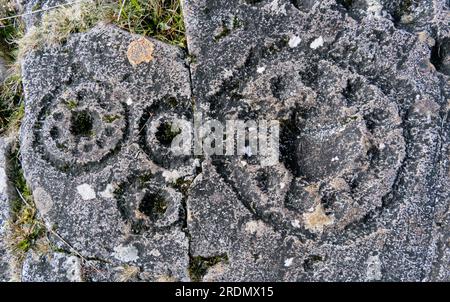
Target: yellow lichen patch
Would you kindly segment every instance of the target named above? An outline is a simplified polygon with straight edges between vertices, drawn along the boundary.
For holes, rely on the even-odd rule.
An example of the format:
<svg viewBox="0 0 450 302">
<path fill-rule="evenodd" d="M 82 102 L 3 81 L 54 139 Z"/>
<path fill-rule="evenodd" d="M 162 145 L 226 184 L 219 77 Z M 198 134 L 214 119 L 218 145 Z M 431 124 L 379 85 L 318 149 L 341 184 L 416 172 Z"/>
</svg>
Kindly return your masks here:
<svg viewBox="0 0 450 302">
<path fill-rule="evenodd" d="M 323 208 L 321 204 L 318 204 L 313 212 L 309 213 L 304 213 L 303 216 L 305 227 L 309 230 L 316 232 L 322 232 L 324 227 L 325 226 L 333 224 L 334 220 L 332 217 L 326 215 Z"/>
<path fill-rule="evenodd" d="M 128 48 L 127 55 L 129 61 L 134 67 L 142 63 L 148 63 L 153 60 L 154 44 L 145 38 L 141 38 L 132 42 L 131 42 Z"/>
</svg>

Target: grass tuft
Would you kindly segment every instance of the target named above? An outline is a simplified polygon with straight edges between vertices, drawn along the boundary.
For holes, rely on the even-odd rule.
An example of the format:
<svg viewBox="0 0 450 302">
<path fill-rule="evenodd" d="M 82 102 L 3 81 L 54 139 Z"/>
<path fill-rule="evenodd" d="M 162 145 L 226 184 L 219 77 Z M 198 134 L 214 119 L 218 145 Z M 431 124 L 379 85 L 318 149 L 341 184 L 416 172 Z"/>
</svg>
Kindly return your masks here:
<svg viewBox="0 0 450 302">
<path fill-rule="evenodd" d="M 21 120 L 24 114 L 23 92 L 22 85 L 21 76 L 15 73 L 11 73 L 0 86 L 0 134 L 7 132 L 13 133 L 17 131 L 20 126 Z"/>
<path fill-rule="evenodd" d="M 105 4 L 102 2 L 93 0 L 62 7 L 44 13 L 38 26 L 34 26 L 29 29 L 22 39 L 18 41 L 19 47 L 18 60 L 22 59 L 27 52 L 31 50 L 36 49 L 45 45 L 57 45 L 66 41 L 70 34 L 84 32 L 93 27 L 100 22 L 110 20 L 113 16 L 113 7 L 109 4 Z"/>
<path fill-rule="evenodd" d="M 19 158 L 19 153 L 17 149 L 13 154 L 11 158 L 12 159 L 11 170 L 13 184 L 17 192 L 16 198 L 12 201 L 11 206 L 12 217 L 9 223 L 10 229 L 8 242 L 19 261 L 23 260 L 27 252 L 31 249 L 42 252 L 48 249 L 48 244 L 44 243 L 46 231 L 44 223 L 37 218 L 37 211 L 32 196 L 32 192 L 28 186 L 24 177 Z"/>
<path fill-rule="evenodd" d="M 41 20 L 38 25 L 31 27 L 24 35 L 24 25 L 18 18 L 0 21 L 0 56 L 6 60 L 12 67 L 4 83 L 0 83 L 0 134 L 9 130 L 14 133 L 19 128 L 21 118 L 23 114 L 23 93 L 20 68 L 20 62 L 28 52 L 47 45 L 58 45 L 65 42 L 72 33 L 84 32 L 101 22 L 113 23 L 120 27 L 133 33 L 152 37 L 168 43 L 182 47 L 186 47 L 185 30 L 180 0 L 112 0 L 106 1 L 92 0 L 72 5 L 60 7 L 42 14 Z M 0 16 L 12 16 L 18 14 L 13 0 L 0 0 Z M 68 106 L 74 109 L 76 105 L 69 102 Z"/>
<path fill-rule="evenodd" d="M 24 26 L 22 22 L 18 19 L 0 20 L 0 59 L 8 66 L 4 66 L 9 69 L 6 73 L 6 77 L 0 84 L 0 134 L 10 130 L 12 132 L 16 130 L 20 124 L 20 119 L 23 114 L 22 81 L 21 83 L 20 68 L 15 64 L 18 50 L 16 41 L 23 36 Z M 5 17 L 16 15 L 17 13 L 15 8 L 14 1 L 8 0 L 0 0 L 0 16 Z"/>
<path fill-rule="evenodd" d="M 146 36 L 151 36 L 162 41 L 182 47 L 186 46 L 185 32 L 180 0 L 125 0 L 122 7 L 122 0 L 115 2 L 93 0 L 73 5 L 61 7 L 43 14 L 40 24 L 29 29 L 25 36 L 18 40 L 19 47 L 18 58 L 21 59 L 29 51 L 47 45 L 57 45 L 66 41 L 70 34 L 84 32 L 101 22 L 109 23 L 113 23 L 122 28 L 136 34 L 140 34 Z"/>
<path fill-rule="evenodd" d="M 164 42 L 179 46 L 183 48 L 186 48 L 185 28 L 180 0 L 126 0 L 122 10 L 120 8 L 122 4 L 122 0 L 118 0 L 119 4 L 116 15 L 120 14 L 119 19 L 115 21 L 118 26 L 133 33 L 154 37 Z"/>
<path fill-rule="evenodd" d="M 138 281 L 140 271 L 139 267 L 127 265 L 124 265 L 124 266 L 120 268 L 120 271 L 119 276 L 118 276 L 116 281 L 119 282 L 127 282 Z"/>
</svg>

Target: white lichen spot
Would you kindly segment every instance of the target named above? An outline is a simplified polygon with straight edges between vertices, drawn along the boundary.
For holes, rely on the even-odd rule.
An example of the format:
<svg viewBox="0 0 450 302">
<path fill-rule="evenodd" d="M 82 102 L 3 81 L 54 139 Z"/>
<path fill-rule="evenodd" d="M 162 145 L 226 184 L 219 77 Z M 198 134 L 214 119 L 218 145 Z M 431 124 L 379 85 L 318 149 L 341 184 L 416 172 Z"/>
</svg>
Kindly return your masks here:
<svg viewBox="0 0 450 302">
<path fill-rule="evenodd" d="M 384 150 L 386 146 L 385 145 L 384 143 L 380 143 L 379 145 L 379 149 L 382 150 Z"/>
<path fill-rule="evenodd" d="M 300 228 L 301 227 L 300 225 L 300 221 L 296 219 L 292 221 L 291 224 L 292 226 L 296 228 Z"/>
<path fill-rule="evenodd" d="M 165 178 L 166 182 L 170 183 L 175 181 L 180 178 L 180 176 L 179 172 L 175 170 L 173 171 L 167 171 L 167 170 L 163 172 L 162 175 Z"/>
<path fill-rule="evenodd" d="M 312 231 L 321 233 L 323 231 L 324 227 L 330 225 L 334 223 L 334 221 L 333 217 L 326 215 L 326 214 L 321 204 L 318 204 L 315 208 L 311 213 L 304 213 L 303 216 L 304 222 L 307 229 Z"/>
<path fill-rule="evenodd" d="M 269 3 L 263 7 L 263 10 L 277 14 L 281 14 L 286 15 L 286 5 L 284 4 L 280 5 L 279 0 L 273 0 L 273 1 Z"/>
<path fill-rule="evenodd" d="M 316 39 L 310 44 L 310 48 L 315 50 L 316 49 L 323 46 L 324 45 L 324 41 L 322 36 L 321 36 Z"/>
<path fill-rule="evenodd" d="M 339 161 L 339 157 L 335 156 L 337 157 L 332 158 L 331 161 L 334 162 Z"/>
<path fill-rule="evenodd" d="M 263 235 L 266 229 L 266 228 L 265 224 L 261 221 L 257 221 L 253 220 L 254 221 L 250 221 L 245 224 L 245 231 L 251 234 L 256 234 L 254 235 L 259 236 Z"/>
<path fill-rule="evenodd" d="M 232 70 L 226 69 L 224 73 L 224 78 L 229 78 L 233 76 L 233 72 Z"/>
<path fill-rule="evenodd" d="M 88 184 L 87 183 L 77 186 L 77 191 L 83 200 L 91 200 L 96 198 L 96 194 L 95 190 Z"/>
<path fill-rule="evenodd" d="M 380 281 L 382 278 L 382 271 L 381 262 L 378 255 L 374 256 L 369 256 L 366 263 L 367 264 L 366 279 L 368 281 Z"/>
<path fill-rule="evenodd" d="M 112 199 L 114 196 L 114 186 L 112 184 L 108 184 L 105 189 L 105 190 L 99 193 L 101 197 L 108 199 Z"/>
<path fill-rule="evenodd" d="M 126 104 L 129 106 L 131 106 L 133 103 L 132 99 L 130 98 L 129 97 L 126 101 Z"/>
<path fill-rule="evenodd" d="M 114 253 L 111 255 L 118 260 L 126 262 L 129 262 L 136 261 L 138 258 L 139 260 L 138 251 L 136 247 L 132 245 L 126 246 L 121 245 L 114 248 Z"/>
<path fill-rule="evenodd" d="M 154 250 L 151 250 L 149 254 L 155 257 L 160 257 L 161 255 L 160 251 L 156 249 L 152 249 Z"/>
<path fill-rule="evenodd" d="M 45 215 L 51 211 L 53 205 L 53 201 L 50 195 L 43 188 L 39 187 L 38 187 L 33 191 L 33 195 L 35 203 L 41 214 Z"/>
<path fill-rule="evenodd" d="M 367 12 L 371 15 L 376 18 L 380 18 L 382 15 L 383 6 L 382 5 L 378 0 L 366 0 L 367 6 Z"/>
<path fill-rule="evenodd" d="M 201 164 L 199 159 L 195 159 L 193 162 L 193 167 L 201 167 Z"/>
<path fill-rule="evenodd" d="M 301 40 L 301 38 L 295 35 L 291 37 L 288 44 L 290 48 L 294 48 L 296 47 L 300 44 Z"/>
<path fill-rule="evenodd" d="M 286 267 L 290 267 L 292 265 L 294 258 L 289 258 L 284 261 L 284 266 Z"/>
<path fill-rule="evenodd" d="M 266 67 L 262 66 L 263 67 L 258 67 L 257 69 L 257 73 L 261 74 L 264 73 L 265 69 L 266 71 Z"/>
<path fill-rule="evenodd" d="M 281 182 L 280 185 L 280 189 L 284 189 L 285 187 L 285 183 Z"/>
</svg>

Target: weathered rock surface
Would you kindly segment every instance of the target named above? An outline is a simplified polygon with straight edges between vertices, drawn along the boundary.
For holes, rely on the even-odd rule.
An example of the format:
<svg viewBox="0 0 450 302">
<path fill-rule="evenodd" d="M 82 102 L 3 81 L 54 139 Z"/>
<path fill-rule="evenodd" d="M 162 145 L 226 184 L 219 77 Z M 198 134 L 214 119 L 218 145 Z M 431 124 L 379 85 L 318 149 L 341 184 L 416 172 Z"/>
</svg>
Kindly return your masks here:
<svg viewBox="0 0 450 302">
<path fill-rule="evenodd" d="M 30 252 L 25 260 L 23 264 L 22 281 L 25 282 L 78 282 L 82 281 L 82 266 L 80 258 L 73 256 L 60 253 L 56 253 L 45 255 L 38 255 L 34 252 Z"/>
<path fill-rule="evenodd" d="M 189 115 L 190 94 L 189 75 L 182 51 L 152 39 L 142 45 L 151 45 L 152 61 L 134 66 L 129 62 L 130 44 L 142 39 L 111 26 L 105 27 L 100 26 L 85 34 L 74 35 L 62 48 L 47 48 L 29 55 L 24 62 L 24 77 L 27 100 L 27 113 L 22 126 L 22 156 L 26 177 L 34 193 L 35 202 L 45 222 L 76 250 L 86 258 L 97 258 L 116 265 L 131 264 L 142 268 L 149 281 L 164 277 L 187 281 L 188 255 L 188 240 L 181 228 L 182 194 L 172 187 L 171 170 L 177 169 L 179 177 L 192 177 L 195 170 L 194 159 L 166 161 L 164 157 L 167 149 L 163 144 L 157 150 L 148 143 L 159 138 L 159 130 L 169 117 Z M 69 248 L 55 237 L 55 243 L 63 249 Z"/>
<path fill-rule="evenodd" d="M 184 2 L 190 64 L 184 51 L 155 40 L 133 35 L 104 24 L 84 33 L 74 34 L 64 45 L 33 51 L 23 62 L 26 114 L 21 130 L 22 163 L 38 209 L 47 226 L 59 235 L 49 238 L 59 248 L 69 252 L 27 256 L 22 276 L 27 281 L 135 280 L 276 281 L 450 281 L 449 222 L 450 137 L 449 12 L 448 1 L 428 0 L 406 7 L 401 1 L 279 0 L 193 0 Z M 205 119 L 280 120 L 280 162 L 273 166 L 261 166 L 259 155 L 231 156 L 176 156 L 170 149 L 170 126 L 177 117 L 192 121 L 194 112 L 201 112 Z M 195 261 L 208 263 L 206 270 L 195 271 Z"/>
<path fill-rule="evenodd" d="M 445 1 L 422 1 L 409 7 L 401 7 L 401 1 L 226 1 L 197 0 L 184 3 L 190 55 L 195 56 L 195 63 L 191 64 L 193 92 L 205 115 L 222 121 L 229 119 L 280 120 L 282 125 L 280 139 L 281 164 L 271 167 L 262 167 L 257 158 L 215 158 L 209 169 L 217 170 L 228 187 L 224 189 L 217 188 L 228 202 L 230 217 L 223 225 L 216 219 L 220 194 L 191 191 L 188 207 L 197 209 L 197 222 L 191 224 L 191 251 L 204 256 L 219 247 L 212 233 L 219 234 L 220 252 L 229 255 L 229 265 L 208 278 L 231 280 L 340 280 L 448 280 L 448 234 L 448 224 L 440 221 L 447 219 L 449 199 L 448 191 L 449 167 L 448 139 L 449 83 L 448 70 L 449 6 Z M 220 228 L 227 225 L 239 228 L 246 219 L 230 200 L 229 188 L 256 221 L 245 223 L 260 236 L 247 241 L 247 236 L 230 228 L 226 233 Z M 254 267 L 261 258 L 247 259 L 239 256 L 268 244 L 263 250 L 277 251 L 262 257 L 265 269 Z M 199 226 L 207 224 L 209 231 L 198 232 Z M 209 173 L 204 168 L 203 177 Z"/>
<path fill-rule="evenodd" d="M 10 215 L 10 206 L 13 196 L 13 189 L 8 177 L 10 153 L 11 151 L 11 140 L 7 138 L 0 138 L 0 282 L 8 281 L 12 278 L 11 255 L 8 246 L 7 235 L 8 237 L 8 223 Z"/>
</svg>

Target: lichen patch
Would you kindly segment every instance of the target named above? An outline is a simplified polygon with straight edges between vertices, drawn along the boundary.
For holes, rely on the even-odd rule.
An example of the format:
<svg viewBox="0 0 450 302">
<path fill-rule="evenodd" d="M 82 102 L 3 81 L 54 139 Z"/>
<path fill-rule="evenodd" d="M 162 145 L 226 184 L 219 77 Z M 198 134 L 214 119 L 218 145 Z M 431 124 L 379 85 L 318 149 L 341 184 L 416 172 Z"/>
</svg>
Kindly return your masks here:
<svg viewBox="0 0 450 302">
<path fill-rule="evenodd" d="M 154 44 L 145 38 L 141 38 L 132 42 L 131 42 L 128 48 L 127 55 L 129 61 L 134 67 L 142 63 L 148 63 L 154 59 L 153 55 L 154 49 Z"/>
<path fill-rule="evenodd" d="M 315 50 L 316 49 L 322 47 L 324 44 L 324 40 L 322 36 L 321 36 L 316 39 L 310 44 L 310 48 Z"/>
<path fill-rule="evenodd" d="M 310 230 L 314 232 L 322 232 L 324 227 L 333 224 L 334 220 L 332 217 L 326 215 L 323 208 L 321 204 L 318 204 L 313 212 L 309 213 L 304 213 L 303 215 L 305 226 L 308 230 Z"/>
<path fill-rule="evenodd" d="M 113 257 L 121 261 L 128 262 L 130 262 L 135 261 L 139 259 L 138 252 L 137 248 L 136 247 L 132 245 L 126 246 L 121 245 L 114 248 L 114 250 Z"/>
<path fill-rule="evenodd" d="M 94 189 L 88 184 L 84 183 L 86 184 L 84 184 L 77 186 L 77 191 L 83 200 L 91 200 L 96 198 L 96 193 Z"/>
</svg>

